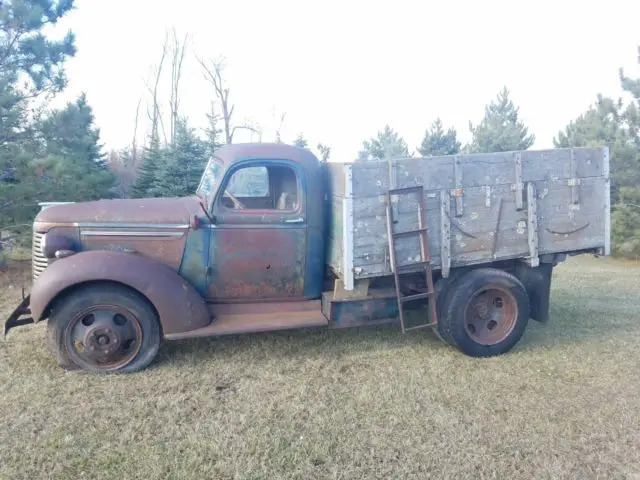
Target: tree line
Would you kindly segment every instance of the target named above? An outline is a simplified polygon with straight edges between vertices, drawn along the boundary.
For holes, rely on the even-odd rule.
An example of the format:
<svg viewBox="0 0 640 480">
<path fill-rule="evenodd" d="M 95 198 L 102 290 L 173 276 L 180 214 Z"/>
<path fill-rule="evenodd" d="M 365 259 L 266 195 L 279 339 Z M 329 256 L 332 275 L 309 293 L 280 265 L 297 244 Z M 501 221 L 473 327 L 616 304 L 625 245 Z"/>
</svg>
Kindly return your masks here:
<svg viewBox="0 0 640 480">
<path fill-rule="evenodd" d="M 238 130 L 250 131 L 263 140 L 260 125 L 250 121 L 237 119 L 234 98 L 225 78 L 224 60 L 194 55 L 204 79 L 209 83 L 211 100 L 206 117 L 206 129 L 196 129 L 182 113 L 180 99 L 183 66 L 188 57 L 190 36 L 179 37 L 173 29 L 167 32 L 151 77 L 145 84 L 146 103 L 141 99 L 137 106 L 131 144 L 122 149 L 105 152 L 91 107 L 84 93 L 61 109 L 50 108 L 51 101 L 67 86 L 65 63 L 76 54 L 75 35 L 70 31 L 61 41 L 48 38 L 43 32 L 73 10 L 74 0 L 15 0 L 0 3 L 0 246 L 27 233 L 40 201 L 83 201 L 91 199 L 189 195 L 195 191 L 206 161 L 220 145 L 233 143 Z M 628 78 L 621 69 L 618 74 L 627 101 L 597 95 L 593 104 L 553 138 L 555 147 L 609 145 L 611 153 L 614 253 L 632 257 L 640 256 L 640 79 Z M 478 124 L 469 124 L 471 140 L 463 146 L 454 127 L 446 128 L 438 117 L 426 128 L 423 139 L 414 151 L 389 124 L 365 141 L 357 155 L 358 161 L 387 157 L 420 156 L 425 157 L 463 153 L 494 152 L 529 149 L 536 139 L 519 117 L 519 109 L 510 98 L 510 91 L 505 86 L 485 108 L 484 115 Z M 287 142 L 312 150 L 324 161 L 330 160 L 331 148 L 325 144 L 310 146 L 303 134 Z M 142 145 L 137 144 L 138 132 L 145 125 L 148 132 Z M 283 142 L 278 128 L 272 141 Z M 169 91 L 168 99 L 160 93 Z"/>
</svg>

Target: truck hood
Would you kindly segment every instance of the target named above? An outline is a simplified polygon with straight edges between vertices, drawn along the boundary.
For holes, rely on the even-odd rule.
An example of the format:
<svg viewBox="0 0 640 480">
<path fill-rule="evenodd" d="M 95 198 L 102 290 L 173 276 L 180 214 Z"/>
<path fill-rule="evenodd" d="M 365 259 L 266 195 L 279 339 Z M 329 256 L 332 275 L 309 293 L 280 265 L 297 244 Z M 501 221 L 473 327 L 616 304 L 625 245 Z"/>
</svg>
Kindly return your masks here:
<svg viewBox="0 0 640 480">
<path fill-rule="evenodd" d="M 50 206 L 40 211 L 34 221 L 51 224 L 113 223 L 181 224 L 189 224 L 192 215 L 201 212 L 198 197 L 171 198 L 117 199 L 108 199 L 86 202 L 63 204 Z"/>
</svg>

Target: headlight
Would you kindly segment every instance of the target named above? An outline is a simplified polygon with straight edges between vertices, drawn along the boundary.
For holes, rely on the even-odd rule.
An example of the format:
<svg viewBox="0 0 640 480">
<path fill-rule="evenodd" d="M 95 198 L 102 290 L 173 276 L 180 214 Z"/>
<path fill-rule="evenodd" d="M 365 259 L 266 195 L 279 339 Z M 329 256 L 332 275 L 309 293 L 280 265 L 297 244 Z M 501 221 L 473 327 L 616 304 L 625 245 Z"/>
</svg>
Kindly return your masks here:
<svg viewBox="0 0 640 480">
<path fill-rule="evenodd" d="M 68 251 L 75 251 L 76 249 L 75 241 L 71 238 L 53 233 L 48 233 L 43 236 L 41 242 L 41 251 L 46 258 L 51 259 L 56 257 L 56 252 L 65 250 Z"/>
</svg>

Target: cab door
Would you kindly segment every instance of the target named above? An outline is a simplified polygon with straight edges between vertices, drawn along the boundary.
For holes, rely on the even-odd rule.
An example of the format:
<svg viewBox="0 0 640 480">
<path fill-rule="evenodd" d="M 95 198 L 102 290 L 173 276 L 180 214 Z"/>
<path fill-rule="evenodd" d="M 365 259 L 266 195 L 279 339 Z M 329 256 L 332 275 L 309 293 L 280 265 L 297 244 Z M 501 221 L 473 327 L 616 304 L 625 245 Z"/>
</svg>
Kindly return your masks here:
<svg viewBox="0 0 640 480">
<path fill-rule="evenodd" d="M 209 261 L 207 273 L 209 298 L 217 302 L 282 300 L 300 298 L 304 296 L 307 242 L 306 191 L 302 170 L 296 163 L 284 160 L 250 160 L 236 164 L 227 171 L 212 205 L 212 214 L 214 222 L 211 226 Z"/>
</svg>

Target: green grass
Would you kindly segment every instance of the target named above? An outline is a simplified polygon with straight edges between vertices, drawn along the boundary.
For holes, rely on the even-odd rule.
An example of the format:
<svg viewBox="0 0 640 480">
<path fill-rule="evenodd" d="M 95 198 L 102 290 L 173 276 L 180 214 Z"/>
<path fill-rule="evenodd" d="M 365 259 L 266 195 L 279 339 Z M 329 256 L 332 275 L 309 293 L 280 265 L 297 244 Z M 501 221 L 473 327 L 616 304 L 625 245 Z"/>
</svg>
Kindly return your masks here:
<svg viewBox="0 0 640 480">
<path fill-rule="evenodd" d="M 0 478 L 124 478 L 128 479 L 187 478 L 309 479 L 324 478 L 447 478 L 456 479 L 575 478 L 638 479 L 640 472 L 640 265 L 588 257 L 573 259 L 555 271 L 551 320 L 546 326 L 532 321 L 519 346 L 506 356 L 483 360 L 468 358 L 441 343 L 430 331 L 401 335 L 395 327 L 335 331 L 305 330 L 166 343 L 151 368 L 139 374 L 96 376 L 61 371 L 44 345 L 44 324 L 16 329 L 0 345 Z M 19 285 L 29 274 L 15 269 L 3 275 L 2 318 L 19 299 Z"/>
</svg>

